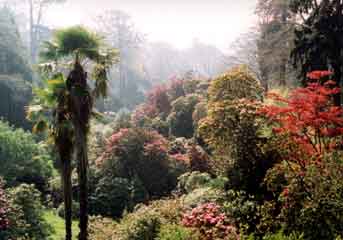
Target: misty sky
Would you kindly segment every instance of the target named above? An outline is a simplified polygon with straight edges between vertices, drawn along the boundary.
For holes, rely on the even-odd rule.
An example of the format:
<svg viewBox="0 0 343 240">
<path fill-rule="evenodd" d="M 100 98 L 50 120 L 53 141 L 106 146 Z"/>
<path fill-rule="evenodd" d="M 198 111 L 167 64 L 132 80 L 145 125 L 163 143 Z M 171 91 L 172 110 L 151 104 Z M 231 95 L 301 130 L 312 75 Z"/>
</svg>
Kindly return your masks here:
<svg viewBox="0 0 343 240">
<path fill-rule="evenodd" d="M 227 49 L 231 41 L 249 29 L 253 24 L 255 20 L 254 13 L 254 7 L 257 0 L 68 0 L 68 2 L 61 6 L 55 6 L 49 10 L 46 20 L 49 24 L 57 27 L 69 25 L 82 24 L 89 25 L 94 24 L 94 16 L 100 14 L 104 11 L 110 9 L 121 10 L 129 14 L 139 30 L 147 35 L 148 40 L 153 41 L 166 41 L 179 48 L 184 48 L 190 45 L 195 38 L 205 43 L 209 43 L 215 45 L 223 50 Z"/>
</svg>

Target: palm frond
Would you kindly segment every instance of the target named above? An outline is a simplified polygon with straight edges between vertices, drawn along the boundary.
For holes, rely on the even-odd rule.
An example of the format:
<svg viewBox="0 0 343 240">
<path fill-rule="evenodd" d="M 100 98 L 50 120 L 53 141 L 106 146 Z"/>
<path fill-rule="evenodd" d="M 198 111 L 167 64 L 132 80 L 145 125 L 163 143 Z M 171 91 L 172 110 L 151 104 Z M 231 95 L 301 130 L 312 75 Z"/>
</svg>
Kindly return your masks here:
<svg viewBox="0 0 343 240">
<path fill-rule="evenodd" d="M 58 62 L 56 61 L 60 58 L 59 53 L 59 46 L 55 42 L 51 42 L 47 41 L 43 43 L 43 46 L 41 51 L 39 55 L 40 55 L 41 60 L 46 61 L 51 61 Z"/>
<path fill-rule="evenodd" d="M 99 52 L 99 55 L 95 65 L 93 69 L 93 78 L 95 81 L 95 87 L 93 91 L 93 95 L 97 98 L 101 96 L 102 97 L 106 97 L 107 95 L 108 83 L 108 77 L 107 72 L 118 60 L 118 56 L 119 56 L 118 52 L 114 49 L 109 48 L 101 52 Z"/>
<path fill-rule="evenodd" d="M 78 53 L 84 56 L 93 60 L 96 56 L 96 52 L 98 51 L 100 44 L 100 38 L 95 34 L 80 26 L 72 27 L 56 31 L 54 39 L 58 47 L 58 51 L 61 56 L 68 56 L 73 54 Z"/>
</svg>

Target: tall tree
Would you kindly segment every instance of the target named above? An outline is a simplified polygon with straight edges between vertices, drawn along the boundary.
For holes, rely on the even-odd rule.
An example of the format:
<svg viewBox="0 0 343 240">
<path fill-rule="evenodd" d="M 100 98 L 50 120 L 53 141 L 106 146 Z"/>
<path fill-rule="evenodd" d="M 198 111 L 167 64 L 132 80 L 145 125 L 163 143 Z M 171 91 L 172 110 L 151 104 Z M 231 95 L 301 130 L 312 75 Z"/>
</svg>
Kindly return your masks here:
<svg viewBox="0 0 343 240">
<path fill-rule="evenodd" d="M 57 74 L 53 76 L 49 76 L 50 80 L 44 81 L 44 88 L 34 90 L 34 98 L 30 106 L 29 105 L 27 116 L 30 121 L 34 122 L 33 132 L 40 132 L 48 130 L 49 135 L 49 139 L 52 139 L 59 157 L 61 171 L 64 201 L 65 211 L 65 240 L 71 240 L 72 236 L 72 189 L 71 176 L 72 172 L 71 161 L 74 143 L 73 138 L 74 133 L 71 122 L 68 117 L 71 113 L 69 95 L 66 86 L 66 82 L 64 76 L 61 74 Z"/>
<path fill-rule="evenodd" d="M 125 92 L 125 88 L 130 85 L 129 81 L 132 80 L 132 74 L 135 70 L 133 69 L 137 64 L 133 61 L 137 54 L 137 50 L 141 45 L 143 41 L 143 35 L 136 30 L 134 25 L 129 15 L 122 11 L 118 10 L 108 10 L 101 15 L 97 17 L 97 27 L 99 28 L 99 32 L 104 33 L 106 39 L 111 46 L 119 50 L 120 60 L 119 64 L 116 67 L 118 72 L 119 84 L 119 92 L 120 98 L 125 97 L 123 94 Z"/>
<path fill-rule="evenodd" d="M 251 71 L 255 76 L 261 83 L 263 87 L 267 90 L 268 86 L 268 80 L 260 67 L 265 66 L 259 62 L 263 57 L 258 54 L 260 54 L 259 47 L 258 43 L 260 38 L 260 33 L 259 28 L 254 28 L 247 32 L 241 35 L 230 45 L 230 49 L 232 52 L 225 57 L 225 63 L 230 66 L 235 66 L 244 65 L 248 67 L 249 71 Z"/>
<path fill-rule="evenodd" d="M 58 4 L 63 3 L 68 0 L 0 0 L 0 4 L 1 4 L 17 11 L 24 11 L 25 19 L 28 24 L 25 28 L 28 28 L 29 43 L 30 57 L 31 63 L 36 64 L 39 53 L 40 43 L 42 43 L 41 39 L 41 34 L 42 30 L 46 30 L 46 26 L 43 26 L 43 21 L 46 11 L 48 7 L 54 4 Z"/>
<path fill-rule="evenodd" d="M 66 1 L 67 0 L 26 0 L 28 5 L 29 26 L 30 40 L 30 51 L 31 61 L 32 63 L 36 63 L 38 55 L 39 47 L 38 43 L 40 27 L 42 25 L 42 21 L 44 14 L 44 12 L 49 5 Z"/>
<path fill-rule="evenodd" d="M 343 81 L 343 0 L 291 0 L 291 9 L 298 17 L 299 26 L 295 29 L 295 46 L 292 52 L 292 56 L 295 66 L 299 67 L 304 80 L 306 77 L 306 73 L 314 70 L 332 69 L 334 73 L 333 80 L 342 87 Z M 336 95 L 334 100 L 336 105 L 342 105 L 342 93 Z"/>
<path fill-rule="evenodd" d="M 0 74 L 12 75 L 13 74 L 20 74 L 24 80 L 31 81 L 32 79 L 32 72 L 28 64 L 26 56 L 24 47 L 20 37 L 15 17 L 12 11 L 7 7 L 2 7 L 0 10 L 0 66 Z"/>
<path fill-rule="evenodd" d="M 269 76 L 263 76 L 274 80 L 277 85 L 286 86 L 288 75 L 291 70 L 290 57 L 291 48 L 293 40 L 293 31 L 295 23 L 294 15 L 290 9 L 290 0 L 259 0 L 257 4 L 256 11 L 259 18 L 259 27 L 260 37 L 257 44 L 260 58 L 259 59 L 260 68 L 264 74 Z"/>
<path fill-rule="evenodd" d="M 52 42 L 45 43 L 45 48 L 41 55 L 53 62 L 53 66 L 60 59 L 70 59 L 73 61 L 72 68 L 65 81 L 62 73 L 58 73 L 54 79 L 47 81 L 56 86 L 59 94 L 52 94 L 56 99 L 54 112 L 56 121 L 60 127 L 55 132 L 55 141 L 61 157 L 64 174 L 62 174 L 65 191 L 65 200 L 69 205 L 71 202 L 70 189 L 70 175 L 71 173 L 70 160 L 66 159 L 62 159 L 62 152 L 67 150 L 70 154 L 70 147 L 74 146 L 76 154 L 78 178 L 79 183 L 80 217 L 80 229 L 79 240 L 86 240 L 88 237 L 87 229 L 88 223 L 88 180 L 87 175 L 88 167 L 87 144 L 87 138 L 89 123 L 91 117 L 94 99 L 100 96 L 106 96 L 107 86 L 107 70 L 114 64 L 117 53 L 112 49 L 104 47 L 101 40 L 96 35 L 81 27 L 74 27 L 57 31 Z M 66 234 L 66 238 L 70 239 L 71 236 L 70 221 L 71 206 L 66 206 Z M 85 69 L 92 68 L 92 77 L 95 81 L 94 88 L 90 88 L 87 79 L 88 75 Z M 31 109 L 31 114 L 40 110 L 43 108 L 37 106 Z M 36 127 L 44 125 L 39 120 Z M 65 139 L 60 143 L 61 138 Z"/>
<path fill-rule="evenodd" d="M 24 106 L 29 103 L 31 96 L 31 90 L 30 83 L 32 80 L 32 72 L 28 63 L 28 59 L 19 34 L 18 29 L 13 12 L 7 7 L 0 8 L 0 87 L 0 116 L 16 126 L 26 128 L 30 127 L 25 118 L 25 111 Z"/>
</svg>

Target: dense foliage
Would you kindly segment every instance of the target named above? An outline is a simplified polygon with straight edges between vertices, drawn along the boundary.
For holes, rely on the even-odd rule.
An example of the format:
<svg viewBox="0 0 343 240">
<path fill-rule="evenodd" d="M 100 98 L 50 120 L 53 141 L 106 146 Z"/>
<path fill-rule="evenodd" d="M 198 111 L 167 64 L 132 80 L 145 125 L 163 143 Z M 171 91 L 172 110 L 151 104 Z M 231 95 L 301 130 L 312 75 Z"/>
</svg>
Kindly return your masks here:
<svg viewBox="0 0 343 240">
<path fill-rule="evenodd" d="M 194 40 L 192 49 L 179 51 L 163 43 L 146 43 L 145 36 L 136 30 L 127 14 L 110 9 L 96 19 L 95 28 L 101 36 L 80 25 L 53 31 L 41 24 L 47 6 L 65 0 L 42 0 L 28 1 L 28 28 L 20 25 L 19 5 L 12 9 L 11 1 L 0 1 L 0 114 L 3 119 L 0 123 L 0 239 L 11 240 L 71 239 L 88 240 L 337 240 L 343 239 L 343 109 L 342 105 L 343 53 L 342 46 L 343 0 L 257 0 L 256 5 L 258 24 L 235 43 L 227 54 Z M 29 45 L 33 66 L 28 66 L 25 45 Z M 24 111 L 33 125 L 32 134 L 21 129 L 31 127 L 24 118 Z M 75 231 L 73 224 L 78 225 L 79 232 Z M 187 58 L 195 58 L 190 63 Z"/>
<path fill-rule="evenodd" d="M 236 68 L 214 80 L 211 84 L 209 90 L 208 115 L 200 121 L 199 128 L 200 135 L 209 146 L 214 153 L 213 164 L 220 174 L 224 174 L 229 177 L 231 187 L 244 189 L 255 192 L 263 178 L 266 166 L 262 158 L 262 154 L 258 145 L 260 140 L 258 135 L 259 127 L 259 122 L 257 121 L 256 112 L 260 104 L 259 100 L 262 92 L 258 81 L 243 68 Z"/>
<path fill-rule="evenodd" d="M 168 142 L 165 138 L 154 131 L 138 128 L 131 128 L 127 129 L 121 129 L 109 137 L 104 154 L 97 160 L 96 183 L 92 200 L 94 206 L 93 211 L 108 216 L 116 217 L 121 216 L 123 209 L 131 209 L 137 203 L 163 196 L 170 192 L 176 185 L 176 180 L 179 172 L 183 170 L 184 163 L 179 162 L 168 153 Z"/>
<path fill-rule="evenodd" d="M 27 60 L 27 57 L 15 18 L 15 14 L 10 9 L 0 6 L 0 37 L 1 41 L 0 46 L 0 93 L 1 97 L 0 106 L 0 116 L 7 121 L 16 126 L 28 129 L 30 127 L 25 117 L 25 107 L 32 97 L 30 82 L 32 81 L 33 75 Z"/>
<path fill-rule="evenodd" d="M 41 193 L 35 189 L 33 185 L 22 184 L 14 188 L 8 189 L 8 195 L 9 203 L 11 210 L 8 216 L 10 225 L 7 229 L 0 231 L 0 235 L 1 239 L 30 239 L 35 240 L 46 239 L 50 235 L 51 231 L 50 227 L 47 222 L 43 219 L 43 206 L 41 203 Z"/>
<path fill-rule="evenodd" d="M 279 218 L 283 220 L 284 227 L 288 230 L 303 231 L 305 239 L 335 239 L 342 231 L 342 210 L 341 199 L 342 185 L 338 180 L 342 174 L 342 153 L 340 147 L 342 136 L 342 108 L 334 106 L 333 96 L 339 91 L 330 80 L 321 84 L 319 80 L 327 75 L 327 72 L 313 72 L 307 75 L 318 82 L 311 83 L 305 88 L 300 88 L 293 91 L 287 99 L 273 95 L 274 101 L 282 102 L 283 106 L 272 105 L 263 107 L 260 111 L 266 115 L 273 125 L 273 134 L 277 137 L 283 161 L 270 170 L 266 179 L 269 190 L 280 196 L 275 200 L 281 205 L 278 212 Z"/>
<path fill-rule="evenodd" d="M 0 122 L 0 145 L 1 149 L 0 154 L 0 163 L 2 167 L 0 169 L 0 175 L 3 176 L 7 186 L 15 186 L 23 182 L 30 184 L 33 183 L 39 190 L 46 190 L 49 178 L 52 176 L 53 170 L 51 157 L 47 149 L 42 145 L 37 143 L 37 142 L 32 134 L 21 129 L 17 129 L 4 122 Z"/>
<path fill-rule="evenodd" d="M 3 183 L 1 178 L 0 180 L 0 231 L 6 230 L 9 227 L 10 223 L 8 217 L 10 210 L 10 208 L 7 196 L 3 188 Z"/>
</svg>

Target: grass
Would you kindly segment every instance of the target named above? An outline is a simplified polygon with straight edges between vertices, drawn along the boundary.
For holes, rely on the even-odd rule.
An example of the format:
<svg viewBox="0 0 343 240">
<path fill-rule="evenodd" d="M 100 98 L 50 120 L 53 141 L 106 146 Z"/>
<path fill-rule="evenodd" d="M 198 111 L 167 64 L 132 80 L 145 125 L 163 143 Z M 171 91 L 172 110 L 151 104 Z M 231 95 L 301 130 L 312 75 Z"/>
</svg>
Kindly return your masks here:
<svg viewBox="0 0 343 240">
<path fill-rule="evenodd" d="M 53 240 L 64 240 L 65 235 L 64 226 L 64 219 L 60 218 L 53 210 L 46 210 L 44 214 L 44 219 L 51 225 L 52 229 L 52 234 L 50 239 Z M 72 229 L 73 235 L 73 240 L 77 240 L 77 236 L 79 231 L 78 227 L 78 223 L 75 221 L 73 221 Z"/>
</svg>

